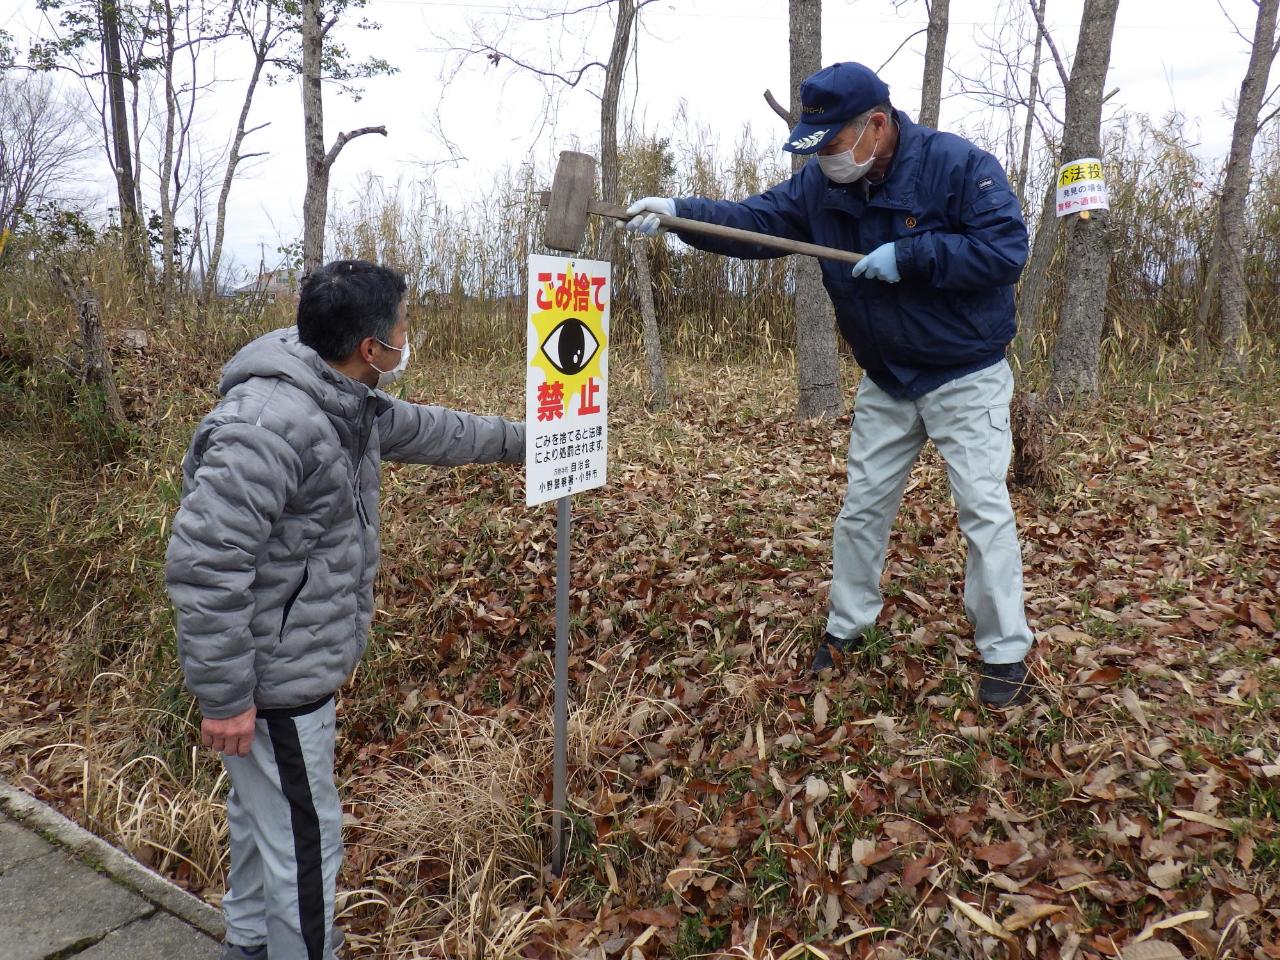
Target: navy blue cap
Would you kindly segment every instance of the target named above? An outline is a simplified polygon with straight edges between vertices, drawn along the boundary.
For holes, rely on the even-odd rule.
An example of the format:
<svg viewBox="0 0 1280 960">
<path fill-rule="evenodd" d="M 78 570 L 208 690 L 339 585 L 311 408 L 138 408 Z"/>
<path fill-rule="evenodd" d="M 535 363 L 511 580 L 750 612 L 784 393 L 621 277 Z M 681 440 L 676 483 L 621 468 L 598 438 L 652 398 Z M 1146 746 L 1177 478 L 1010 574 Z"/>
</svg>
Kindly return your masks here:
<svg viewBox="0 0 1280 960">
<path fill-rule="evenodd" d="M 800 92 L 801 118 L 789 135 L 784 151 L 804 155 L 816 152 L 829 142 L 847 122 L 889 99 L 889 88 L 871 69 L 859 63 L 841 62 L 824 68 L 803 81 Z"/>
</svg>

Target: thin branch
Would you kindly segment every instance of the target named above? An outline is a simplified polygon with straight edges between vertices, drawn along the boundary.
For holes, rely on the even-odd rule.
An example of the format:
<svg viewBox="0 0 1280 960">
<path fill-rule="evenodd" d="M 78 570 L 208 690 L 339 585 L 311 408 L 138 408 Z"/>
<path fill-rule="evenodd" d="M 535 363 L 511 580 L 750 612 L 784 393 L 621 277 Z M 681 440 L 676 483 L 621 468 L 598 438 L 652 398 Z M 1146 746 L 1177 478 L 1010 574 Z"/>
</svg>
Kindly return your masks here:
<svg viewBox="0 0 1280 960">
<path fill-rule="evenodd" d="M 770 90 L 766 89 L 763 94 L 766 102 L 770 107 L 789 127 L 794 126 L 795 121 L 791 113 L 782 106 L 775 98 Z"/>
<path fill-rule="evenodd" d="M 909 35 L 904 39 L 883 64 L 877 69 L 877 73 L 884 70 L 885 68 L 896 56 L 914 37 L 927 32 L 929 28 L 925 27 L 918 30 Z"/>
<path fill-rule="evenodd" d="M 557 19 L 567 19 L 578 14 L 609 7 L 613 4 L 614 0 L 597 0 L 597 2 L 590 3 L 572 10 L 551 11 L 547 10 L 537 11 L 528 11 L 518 8 L 513 12 L 518 13 L 522 21 L 533 23 L 538 22 L 547 22 Z"/>
<path fill-rule="evenodd" d="M 1272 88 L 1265 96 L 1262 102 L 1260 109 L 1265 107 L 1271 103 L 1273 99 L 1280 90 L 1280 83 L 1277 86 Z"/>
<path fill-rule="evenodd" d="M 1065 68 L 1061 57 L 1036 4 L 1035 0 L 1028 0 L 1040 34 L 1044 39 L 1052 55 L 1062 83 L 1065 88 L 1069 85 L 1069 75 Z"/>
<path fill-rule="evenodd" d="M 481 44 L 468 50 L 454 48 L 465 55 L 484 54 L 496 67 L 504 58 L 520 68 L 541 77 L 557 79 L 570 87 L 576 87 L 582 80 L 585 73 L 593 68 L 597 68 L 607 71 L 607 65 L 598 61 L 593 61 L 579 67 L 569 73 L 561 73 L 554 70 L 544 69 L 519 59 L 488 44 Z"/>
<path fill-rule="evenodd" d="M 1252 46 L 1252 38 L 1246 36 L 1240 27 L 1235 21 L 1222 2 L 1222 0 L 1217 0 L 1217 4 L 1221 12 L 1233 29 L 1237 36 L 1247 44 Z"/>
<path fill-rule="evenodd" d="M 517 5 L 511 12 L 519 17 L 522 22 L 531 23 L 540 23 L 555 20 L 566 20 L 578 14 L 595 11 L 612 6 L 617 0 L 599 0 L 577 8 L 556 11 L 548 10 L 527 10 Z M 637 14 L 641 9 L 658 0 L 639 0 L 635 6 Z"/>
<path fill-rule="evenodd" d="M 347 143 L 356 138 L 366 135 L 376 133 L 386 137 L 387 131 L 384 125 L 359 128 L 349 132 L 340 133 L 333 145 L 324 158 L 324 165 L 326 169 L 330 168 Z"/>
</svg>

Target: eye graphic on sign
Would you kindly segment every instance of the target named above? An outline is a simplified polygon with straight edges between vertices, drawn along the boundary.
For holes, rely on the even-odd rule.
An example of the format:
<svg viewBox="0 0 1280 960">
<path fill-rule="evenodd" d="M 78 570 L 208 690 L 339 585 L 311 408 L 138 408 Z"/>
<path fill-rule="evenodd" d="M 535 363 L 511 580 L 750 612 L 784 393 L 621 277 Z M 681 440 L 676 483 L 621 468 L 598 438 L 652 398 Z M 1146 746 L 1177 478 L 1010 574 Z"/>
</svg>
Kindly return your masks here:
<svg viewBox="0 0 1280 960">
<path fill-rule="evenodd" d="M 588 364 L 599 348 L 599 342 L 588 326 L 575 316 L 564 320 L 555 327 L 542 345 L 541 350 L 555 368 L 568 376 L 572 376 L 582 371 Z"/>
</svg>

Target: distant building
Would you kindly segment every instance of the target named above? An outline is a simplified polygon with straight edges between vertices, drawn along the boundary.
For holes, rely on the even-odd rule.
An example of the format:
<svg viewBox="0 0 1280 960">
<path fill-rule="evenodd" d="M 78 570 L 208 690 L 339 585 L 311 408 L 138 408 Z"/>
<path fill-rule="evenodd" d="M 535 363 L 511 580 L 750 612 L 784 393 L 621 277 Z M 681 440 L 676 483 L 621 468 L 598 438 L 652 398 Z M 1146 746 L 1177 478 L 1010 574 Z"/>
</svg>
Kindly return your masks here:
<svg viewBox="0 0 1280 960">
<path fill-rule="evenodd" d="M 271 304 L 280 298 L 296 298 L 298 287 L 298 277 L 294 271 L 282 268 L 276 271 L 260 272 L 255 280 L 233 289 L 231 294 L 233 298 L 250 298 L 261 299 Z"/>
</svg>

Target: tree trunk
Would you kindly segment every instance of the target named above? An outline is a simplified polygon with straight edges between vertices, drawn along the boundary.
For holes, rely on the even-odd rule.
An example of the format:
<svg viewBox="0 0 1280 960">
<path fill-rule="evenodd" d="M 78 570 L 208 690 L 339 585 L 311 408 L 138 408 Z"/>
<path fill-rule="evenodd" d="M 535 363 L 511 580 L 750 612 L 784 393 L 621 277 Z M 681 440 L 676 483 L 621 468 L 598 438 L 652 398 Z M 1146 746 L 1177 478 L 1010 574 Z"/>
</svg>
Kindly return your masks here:
<svg viewBox="0 0 1280 960">
<path fill-rule="evenodd" d="M 116 384 L 101 322 L 99 301 L 87 277 L 82 278 L 80 287 L 75 284 L 62 266 L 55 266 L 54 271 L 64 290 L 76 302 L 81 334 L 82 361 L 79 373 L 82 382 L 101 391 L 104 414 L 110 428 L 124 427 L 126 421 Z"/>
<path fill-rule="evenodd" d="M 1197 309 L 1197 325 L 1194 336 L 1197 369 L 1203 373 L 1209 365 L 1212 349 L 1209 333 L 1209 326 L 1214 306 L 1217 300 L 1218 283 L 1221 275 L 1220 266 L 1223 246 L 1221 235 L 1221 198 L 1219 198 L 1219 214 L 1213 226 L 1208 257 L 1203 282 L 1200 288 Z"/>
<path fill-rule="evenodd" d="M 140 116 L 142 60 L 146 52 L 147 38 L 154 29 L 150 19 L 155 11 L 148 6 L 148 16 L 142 27 L 143 36 L 133 38 L 132 45 L 126 44 L 126 37 L 121 35 L 122 68 L 129 84 L 128 101 L 128 114 L 130 118 L 133 168 L 132 179 L 134 194 L 134 208 L 137 212 L 139 228 L 139 246 L 146 268 L 144 276 L 149 284 L 152 277 L 149 244 L 146 234 L 145 211 L 146 207 L 142 194 L 143 129 L 146 125 Z M 118 11 L 122 0 L 116 0 Z"/>
<path fill-rule="evenodd" d="M 1258 125 L 1258 118 L 1276 51 L 1275 40 L 1279 0 L 1259 0 L 1255 33 L 1248 68 L 1241 85 L 1229 159 L 1227 163 L 1219 212 L 1219 228 L 1220 254 L 1218 258 L 1222 349 L 1221 364 L 1224 371 L 1242 376 L 1248 371 L 1244 342 L 1247 302 L 1246 278 L 1244 273 L 1246 204 L 1251 178 L 1251 156 Z"/>
<path fill-rule="evenodd" d="M 174 205 L 170 197 L 174 172 L 174 145 L 177 132 L 177 105 L 174 78 L 174 66 L 176 54 L 173 10 L 170 0 L 163 0 L 163 81 L 165 100 L 165 115 L 159 189 L 162 234 L 161 320 L 167 325 L 172 313 L 174 253 Z"/>
<path fill-rule="evenodd" d="M 1039 73 L 1042 53 L 1043 37 L 1037 25 L 1032 65 L 1030 75 L 1027 110 L 1023 133 L 1020 161 L 1016 185 L 1016 194 L 1020 205 L 1025 203 L 1025 191 L 1028 180 L 1032 138 L 1034 127 L 1035 110 L 1039 93 Z M 1037 22 L 1044 22 L 1047 0 L 1038 0 Z"/>
<path fill-rule="evenodd" d="M 668 402 L 669 392 L 656 315 L 652 295 L 652 281 L 645 241 L 635 241 L 630 245 L 633 252 L 637 286 L 641 293 L 641 308 L 643 328 L 643 338 L 649 375 L 651 405 L 660 408 Z"/>
<path fill-rule="evenodd" d="M 142 236 L 135 179 L 122 64 L 117 0 L 101 0 L 99 9 L 103 34 L 102 38 L 113 142 L 115 151 L 114 168 L 122 229 L 127 253 L 136 266 L 141 267 L 145 260 L 142 250 Z"/>
<path fill-rule="evenodd" d="M 1021 368 L 1025 369 L 1034 355 L 1034 342 L 1037 334 L 1042 300 L 1048 288 L 1048 275 L 1056 250 L 1059 234 L 1059 223 L 1056 214 L 1056 178 L 1051 178 L 1043 200 L 1029 263 L 1024 271 L 1018 291 L 1017 306 L 1017 337 L 1015 352 Z"/>
<path fill-rule="evenodd" d="M 919 124 L 936 129 L 939 121 L 941 95 L 949 17 L 949 0 L 932 0 L 928 3 L 929 21 L 927 35 Z"/>
<path fill-rule="evenodd" d="M 329 167 L 325 161 L 323 111 L 321 79 L 323 28 L 320 0 L 302 0 L 301 24 L 302 42 L 302 71 L 301 76 L 303 111 L 306 182 L 303 213 L 303 275 L 308 274 L 322 264 L 329 176 Z"/>
<path fill-rule="evenodd" d="M 1052 359 L 1052 401 L 1063 403 L 1097 398 L 1099 388 L 1098 375 L 1100 341 L 1104 322 L 1110 258 L 1107 211 L 1066 216 L 1066 291 Z M 1082 15 L 1080 33 L 1067 91 L 1062 162 L 1100 155 L 1100 130 L 1104 85 L 1108 68 L 1119 0 L 1086 0 Z"/>
<path fill-rule="evenodd" d="M 324 146 L 323 108 L 321 78 L 324 36 L 336 21 L 336 16 L 326 23 L 322 21 L 321 0 L 302 0 L 302 76 L 305 158 L 307 177 L 303 214 L 303 276 L 307 275 L 323 263 L 329 180 L 332 166 L 347 143 L 356 138 L 373 133 L 387 136 L 386 126 L 364 127 L 340 134 L 326 153 Z"/>
<path fill-rule="evenodd" d="M 600 114 L 601 189 L 602 199 L 608 203 L 618 203 L 619 168 L 617 133 L 617 114 L 618 100 L 626 64 L 627 49 L 635 16 L 635 0 L 619 0 L 616 11 L 615 31 L 606 71 Z M 601 232 L 599 251 L 602 258 L 609 259 L 612 252 L 616 223 L 609 219 Z"/>
<path fill-rule="evenodd" d="M 619 0 L 616 11 L 615 33 L 607 66 L 601 105 L 600 147 L 601 151 L 601 188 L 603 201 L 610 203 L 619 203 L 619 168 L 617 134 L 617 105 L 626 66 L 628 44 L 637 13 L 635 0 Z M 669 403 L 669 393 L 653 295 L 646 244 L 642 241 L 631 244 L 637 281 L 637 291 L 640 301 L 643 340 L 649 372 L 650 405 L 662 409 Z M 612 260 L 617 250 L 617 224 L 610 220 L 602 227 L 599 248 L 601 258 Z"/>
<path fill-rule="evenodd" d="M 795 355 L 798 396 L 796 414 L 797 418 L 837 417 L 842 413 L 843 403 L 839 372 L 839 356 L 835 333 L 833 308 L 822 284 L 821 266 L 815 258 L 794 257 L 795 309 Z M 821 68 L 821 0 L 790 0 L 789 10 L 790 94 L 791 114 L 798 117 L 800 108 L 800 88 L 803 80 Z M 798 171 L 809 158 L 792 155 L 793 172 Z"/>
</svg>

